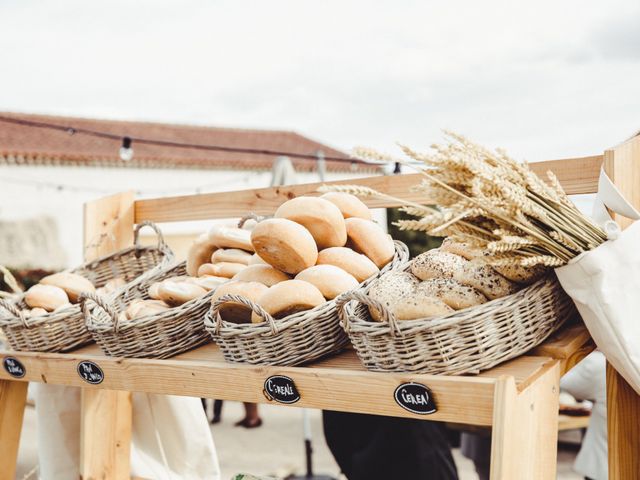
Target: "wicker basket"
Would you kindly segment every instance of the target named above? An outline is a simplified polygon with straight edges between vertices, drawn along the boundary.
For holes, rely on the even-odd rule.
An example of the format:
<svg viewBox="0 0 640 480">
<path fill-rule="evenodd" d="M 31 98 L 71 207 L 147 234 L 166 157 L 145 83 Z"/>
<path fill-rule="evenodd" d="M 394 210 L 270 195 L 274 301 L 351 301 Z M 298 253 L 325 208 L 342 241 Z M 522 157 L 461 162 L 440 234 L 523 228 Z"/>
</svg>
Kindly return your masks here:
<svg viewBox="0 0 640 480">
<path fill-rule="evenodd" d="M 24 295 L 20 295 L 15 301 L 0 300 L 0 319 L 0 324 L 12 349 L 22 351 L 63 352 L 91 342 L 92 338 L 86 328 L 80 305 L 76 304 L 56 312 L 27 319 L 23 311 L 29 308 L 24 301 Z M 144 222 L 136 226 L 133 246 L 84 264 L 69 271 L 87 278 L 97 287 L 101 287 L 113 278 L 121 277 L 128 283 L 154 268 L 173 259 L 173 254 L 165 242 L 160 230 L 152 222 Z M 138 242 L 140 229 L 145 226 L 149 226 L 156 232 L 158 239 L 158 246 L 140 246 Z M 110 297 L 118 293 L 114 292 Z"/>
<path fill-rule="evenodd" d="M 348 339 L 340 325 L 335 300 L 330 301 L 310 310 L 276 320 L 259 306 L 245 298 L 235 295 L 226 295 L 215 301 L 205 319 L 205 327 L 220 347 L 227 362 L 287 366 L 302 364 L 339 351 L 348 344 Z M 218 312 L 219 306 L 230 301 L 239 302 L 246 305 L 266 321 L 258 324 L 238 324 L 222 320 Z M 407 260 L 409 255 L 407 247 L 402 242 L 395 242 L 396 253 L 393 259 L 380 273 L 401 267 Z M 362 286 L 368 285 L 375 277 L 363 282 Z"/>
<path fill-rule="evenodd" d="M 539 344 L 576 313 L 573 303 L 561 288 L 554 275 L 550 275 L 514 294 L 456 312 L 443 317 L 405 321 L 397 321 L 392 313 L 378 302 L 368 297 L 366 288 L 347 293 L 337 299 L 342 324 L 365 367 L 370 370 L 438 374 L 471 374 L 480 372 L 524 353 Z M 381 321 L 372 321 L 368 306 L 380 311 Z"/>
<path fill-rule="evenodd" d="M 210 304 L 213 291 L 167 311 L 133 320 L 120 321 L 118 314 L 124 311 L 134 299 L 149 299 L 148 288 L 152 284 L 173 276 L 186 275 L 186 261 L 179 264 L 164 268 L 160 271 L 143 277 L 130 285 L 109 302 L 94 294 L 82 296 L 80 300 L 85 318 L 86 327 L 106 355 L 113 356 L 144 358 L 168 358 L 196 347 L 211 340 L 203 327 L 202 322 Z"/>
</svg>

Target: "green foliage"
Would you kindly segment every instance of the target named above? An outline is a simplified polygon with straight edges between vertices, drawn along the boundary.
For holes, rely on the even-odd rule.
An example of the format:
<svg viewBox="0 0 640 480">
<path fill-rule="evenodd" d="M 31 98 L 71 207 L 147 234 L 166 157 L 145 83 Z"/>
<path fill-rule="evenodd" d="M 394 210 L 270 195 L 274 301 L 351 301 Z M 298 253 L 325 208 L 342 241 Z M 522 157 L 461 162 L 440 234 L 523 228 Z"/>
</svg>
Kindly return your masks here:
<svg viewBox="0 0 640 480">
<path fill-rule="evenodd" d="M 397 208 L 389 208 L 387 211 L 387 217 L 388 231 L 392 237 L 405 243 L 409 248 L 412 258 L 428 250 L 439 247 L 442 242 L 442 238 L 429 236 L 425 232 L 401 230 L 393 224 L 398 220 L 405 219 L 415 219 L 415 218 L 401 211 Z"/>
</svg>

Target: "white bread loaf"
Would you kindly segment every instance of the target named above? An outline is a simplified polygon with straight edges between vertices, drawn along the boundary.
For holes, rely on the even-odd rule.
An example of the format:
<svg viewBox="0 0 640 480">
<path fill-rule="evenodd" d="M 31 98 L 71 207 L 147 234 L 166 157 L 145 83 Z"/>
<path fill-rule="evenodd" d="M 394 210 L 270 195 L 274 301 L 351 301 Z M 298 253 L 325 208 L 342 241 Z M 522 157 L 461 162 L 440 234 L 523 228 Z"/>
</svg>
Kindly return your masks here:
<svg viewBox="0 0 640 480">
<path fill-rule="evenodd" d="M 227 249 L 219 249 L 214 252 L 211 258 L 211 263 L 223 263 L 221 262 L 238 263 L 248 265 L 252 257 L 252 254 L 246 251 L 239 249 L 229 248 Z"/>
<path fill-rule="evenodd" d="M 40 280 L 39 284 L 56 286 L 63 289 L 66 292 L 70 302 L 77 303 L 80 294 L 86 292 L 95 292 L 95 286 L 87 279 L 83 276 L 68 272 L 60 272 L 45 277 Z"/>
<path fill-rule="evenodd" d="M 178 306 L 206 294 L 207 291 L 201 286 L 185 282 L 175 282 L 164 280 L 166 281 L 161 282 L 158 288 L 158 295 L 160 300 L 171 306 Z"/>
<path fill-rule="evenodd" d="M 231 227 L 218 225 L 214 225 L 209 231 L 208 238 L 210 242 L 220 248 L 234 248 L 253 252 L 253 247 L 250 240 L 251 231 L 242 229 L 235 227 Z"/>
<path fill-rule="evenodd" d="M 275 218 L 285 218 L 300 224 L 306 228 L 311 234 L 317 245 L 318 249 L 340 246 L 344 246 L 347 240 L 347 235 L 345 221 L 339 209 L 332 203 L 326 200 L 316 197 L 297 197 L 283 203 L 276 211 L 274 215 Z"/>
<path fill-rule="evenodd" d="M 307 282 L 299 280 L 290 280 L 276 284 L 271 287 L 257 299 L 257 303 L 277 320 L 299 312 L 309 310 L 326 302 L 325 298 L 320 291 L 313 285 Z M 253 323 L 262 323 L 264 320 L 254 312 L 251 318 Z"/>
<path fill-rule="evenodd" d="M 188 251 L 186 263 L 186 270 L 189 276 L 197 276 L 198 269 L 202 264 L 209 263 L 213 253 L 218 247 L 210 241 L 208 234 L 205 233 L 196 238 L 190 247 Z"/>
<path fill-rule="evenodd" d="M 371 211 L 369 209 L 358 197 L 347 193 L 339 192 L 327 192 L 319 197 L 331 202 L 338 207 L 345 219 L 353 217 L 362 218 L 368 220 L 372 219 Z"/>
<path fill-rule="evenodd" d="M 349 244 L 357 251 L 365 255 L 373 261 L 378 268 L 382 268 L 393 259 L 395 252 L 394 243 L 383 229 L 379 225 L 372 221 L 355 217 L 345 219 Z"/>
<path fill-rule="evenodd" d="M 239 295 L 256 303 L 259 297 L 267 291 L 268 287 L 261 283 L 238 281 L 233 280 L 219 287 L 212 296 L 212 304 L 224 295 L 229 294 Z M 235 302 L 227 302 L 219 307 L 220 316 L 223 320 L 235 323 L 251 323 L 251 318 L 252 310 L 243 304 Z"/>
<path fill-rule="evenodd" d="M 60 287 L 52 285 L 36 284 L 27 290 L 25 294 L 24 300 L 27 305 L 32 308 L 36 308 L 38 307 L 50 312 L 61 306 L 69 303 L 69 299 L 67 293 Z"/>
<path fill-rule="evenodd" d="M 247 267 L 246 265 L 239 263 L 219 262 L 221 263 L 207 263 L 200 266 L 197 273 L 198 277 L 209 275 L 222 277 L 231 278 L 235 275 L 240 272 Z"/>
<path fill-rule="evenodd" d="M 286 273 L 295 274 L 315 264 L 318 257 L 318 251 L 314 238 L 305 227 L 288 219 L 280 218 L 274 218 L 260 222 L 251 232 L 251 240 L 256 252 L 264 260 L 272 266 Z"/>
<path fill-rule="evenodd" d="M 453 279 L 449 278 L 434 278 L 420 282 L 416 288 L 416 293 L 425 297 L 431 297 L 439 299 L 455 310 L 459 310 L 473 306 L 479 305 L 486 302 L 487 298 L 481 293 L 471 286 L 464 285 Z"/>
<path fill-rule="evenodd" d="M 379 268 L 366 256 L 346 247 L 333 247 L 319 251 L 317 262 L 318 265 L 333 265 L 341 268 L 356 278 L 358 282 L 362 282 L 370 277 L 379 273 Z"/>
<path fill-rule="evenodd" d="M 310 283 L 320 290 L 324 297 L 329 300 L 333 299 L 343 293 L 354 289 L 358 287 L 359 283 L 355 277 L 339 267 L 332 265 L 317 265 L 308 268 L 296 275 L 295 279 L 305 281 Z"/>
<path fill-rule="evenodd" d="M 248 266 L 233 277 L 233 280 L 248 282 L 258 282 L 263 284 L 268 287 L 275 285 L 277 283 L 291 279 L 290 276 L 282 272 L 267 264 L 257 264 Z"/>
</svg>

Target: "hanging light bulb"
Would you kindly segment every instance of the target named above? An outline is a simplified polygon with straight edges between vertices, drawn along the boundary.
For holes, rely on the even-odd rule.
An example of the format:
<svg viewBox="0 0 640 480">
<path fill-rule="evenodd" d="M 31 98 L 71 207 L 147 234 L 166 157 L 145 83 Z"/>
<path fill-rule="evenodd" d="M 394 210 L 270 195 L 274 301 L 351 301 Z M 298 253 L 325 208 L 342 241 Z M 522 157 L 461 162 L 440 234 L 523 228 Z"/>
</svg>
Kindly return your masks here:
<svg viewBox="0 0 640 480">
<path fill-rule="evenodd" d="M 127 162 L 131 160 L 133 157 L 134 152 L 131 146 L 132 141 L 130 137 L 124 137 L 121 148 L 119 150 L 119 155 L 122 160 Z"/>
</svg>

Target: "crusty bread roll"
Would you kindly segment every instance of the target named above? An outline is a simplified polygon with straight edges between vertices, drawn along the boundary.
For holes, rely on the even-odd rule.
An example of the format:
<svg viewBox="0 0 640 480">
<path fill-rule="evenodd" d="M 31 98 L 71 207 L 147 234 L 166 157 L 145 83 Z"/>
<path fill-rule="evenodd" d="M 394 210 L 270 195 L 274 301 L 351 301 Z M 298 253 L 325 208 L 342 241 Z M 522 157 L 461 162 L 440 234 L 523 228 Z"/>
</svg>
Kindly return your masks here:
<svg viewBox="0 0 640 480">
<path fill-rule="evenodd" d="M 404 301 L 404 298 L 411 294 L 419 283 L 419 280 L 409 272 L 393 271 L 384 274 L 372 283 L 367 295 L 381 303 L 390 310 L 395 311 L 396 305 Z M 373 319 L 380 320 L 380 315 L 377 310 L 370 308 L 370 313 Z"/>
<path fill-rule="evenodd" d="M 326 299 L 330 300 L 347 291 L 353 290 L 358 287 L 359 283 L 355 277 L 344 270 L 336 266 L 335 265 L 318 265 L 310 267 L 297 274 L 295 279 L 309 282 L 318 288 Z"/>
<path fill-rule="evenodd" d="M 40 280 L 39 284 L 56 286 L 63 289 L 67 294 L 69 301 L 76 303 L 81 293 L 86 292 L 95 292 L 95 287 L 89 280 L 82 276 L 68 272 L 60 272 L 45 277 Z"/>
<path fill-rule="evenodd" d="M 471 247 L 465 243 L 452 241 L 450 238 L 445 238 L 441 244 L 440 251 L 451 253 L 461 256 L 466 259 L 469 260 L 483 256 L 483 252 L 481 250 Z"/>
<path fill-rule="evenodd" d="M 257 264 L 248 266 L 233 277 L 233 280 L 248 282 L 259 282 L 269 287 L 283 281 L 290 280 L 290 276 L 282 272 L 267 264 Z"/>
<path fill-rule="evenodd" d="M 231 248 L 227 249 L 219 249 L 214 252 L 211 258 L 211 263 L 220 263 L 224 262 L 244 264 L 244 265 L 248 265 L 251 258 L 252 258 L 252 254 L 243 250 Z"/>
<path fill-rule="evenodd" d="M 349 243 L 357 251 L 365 255 L 373 261 L 379 269 L 387 264 L 393 259 L 395 252 L 394 243 L 383 229 L 379 225 L 372 221 L 355 217 L 345 219 Z"/>
<path fill-rule="evenodd" d="M 172 306 L 177 306 L 204 295 L 207 291 L 201 286 L 185 282 L 175 282 L 164 280 L 166 281 L 161 282 L 158 288 L 158 294 L 159 298 L 169 305 Z"/>
<path fill-rule="evenodd" d="M 318 250 L 313 237 L 306 228 L 299 224 L 290 220 L 282 218 L 273 218 L 261 222 L 251 231 L 251 240 L 256 252 L 261 258 L 274 267 L 286 273 L 295 274 L 315 264 L 318 256 Z"/>
<path fill-rule="evenodd" d="M 257 299 L 257 303 L 277 320 L 299 312 L 309 310 L 319 305 L 323 304 L 326 300 L 320 291 L 313 285 L 308 282 L 300 280 L 288 280 L 277 284 L 271 287 Z M 253 323 L 260 323 L 265 320 L 253 312 L 251 319 Z"/>
<path fill-rule="evenodd" d="M 212 304 L 224 295 L 229 294 L 239 295 L 247 299 L 257 303 L 258 298 L 268 290 L 267 286 L 258 282 L 249 282 L 233 280 L 217 288 L 212 297 Z M 235 323 L 251 323 L 251 318 L 252 310 L 243 304 L 234 302 L 227 302 L 218 309 L 223 320 Z"/>
<path fill-rule="evenodd" d="M 188 283 L 192 283 L 200 286 L 208 291 L 217 289 L 221 285 L 231 280 L 226 277 L 206 275 L 197 278 L 191 277 L 185 281 Z"/>
<path fill-rule="evenodd" d="M 366 256 L 346 247 L 333 247 L 319 251 L 317 265 L 333 265 L 341 268 L 356 278 L 358 282 L 362 282 L 370 277 L 379 273 L 379 268 Z"/>
<path fill-rule="evenodd" d="M 221 262 L 216 264 L 208 263 L 204 264 L 200 266 L 197 273 L 198 277 L 207 275 L 224 277 L 231 278 L 235 275 L 240 272 L 248 266 L 238 263 Z"/>
<path fill-rule="evenodd" d="M 262 259 L 257 253 L 254 253 L 248 263 L 248 265 L 263 264 L 267 264 L 267 262 Z"/>
<path fill-rule="evenodd" d="M 542 265 L 537 265 L 529 267 L 514 265 L 512 266 L 491 266 L 494 270 L 509 280 L 522 285 L 527 285 L 533 283 L 544 275 L 548 269 Z"/>
<path fill-rule="evenodd" d="M 62 288 L 52 285 L 36 284 L 27 290 L 25 294 L 24 300 L 27 305 L 32 308 L 39 307 L 49 312 L 53 311 L 60 306 L 69 303 L 69 299 L 67 293 Z"/>
<path fill-rule="evenodd" d="M 125 311 L 126 318 L 130 320 L 143 317 L 143 316 L 152 315 L 166 311 L 170 308 L 165 302 L 158 300 L 147 300 L 137 299 L 130 304 Z"/>
<path fill-rule="evenodd" d="M 471 286 L 490 299 L 499 298 L 515 292 L 517 290 L 514 284 L 499 274 L 488 265 L 470 261 L 458 255 L 434 249 L 417 256 L 411 263 L 411 270 L 414 275 L 423 280 L 427 280 L 431 278 L 452 278 L 464 285 Z"/>
<path fill-rule="evenodd" d="M 433 297 L 441 300 L 455 310 L 459 310 L 484 303 L 488 300 L 484 295 L 471 286 L 464 285 L 453 279 L 447 278 L 434 278 L 420 282 L 416 288 L 417 294 L 426 297 Z"/>
<path fill-rule="evenodd" d="M 242 229 L 235 227 L 231 227 L 218 225 L 214 225 L 209 231 L 208 238 L 210 242 L 220 248 L 235 248 L 253 252 L 253 247 L 250 239 L 251 231 Z"/>
<path fill-rule="evenodd" d="M 344 246 L 347 240 L 347 233 L 344 219 L 341 212 L 336 205 L 324 199 L 317 197 L 297 197 L 283 203 L 276 211 L 274 215 L 275 218 L 286 218 L 302 225 L 311 233 L 319 249 L 334 247 Z"/>
<path fill-rule="evenodd" d="M 338 207 L 345 219 L 353 217 L 362 218 L 368 220 L 372 219 L 371 211 L 369 209 L 358 197 L 347 193 L 337 192 L 327 192 L 319 197 L 331 202 Z"/>
<path fill-rule="evenodd" d="M 218 247 L 209 239 L 209 235 L 205 233 L 196 238 L 190 247 L 188 251 L 186 263 L 186 270 L 189 276 L 197 276 L 198 269 L 202 264 L 209 263 L 213 253 Z"/>
</svg>

